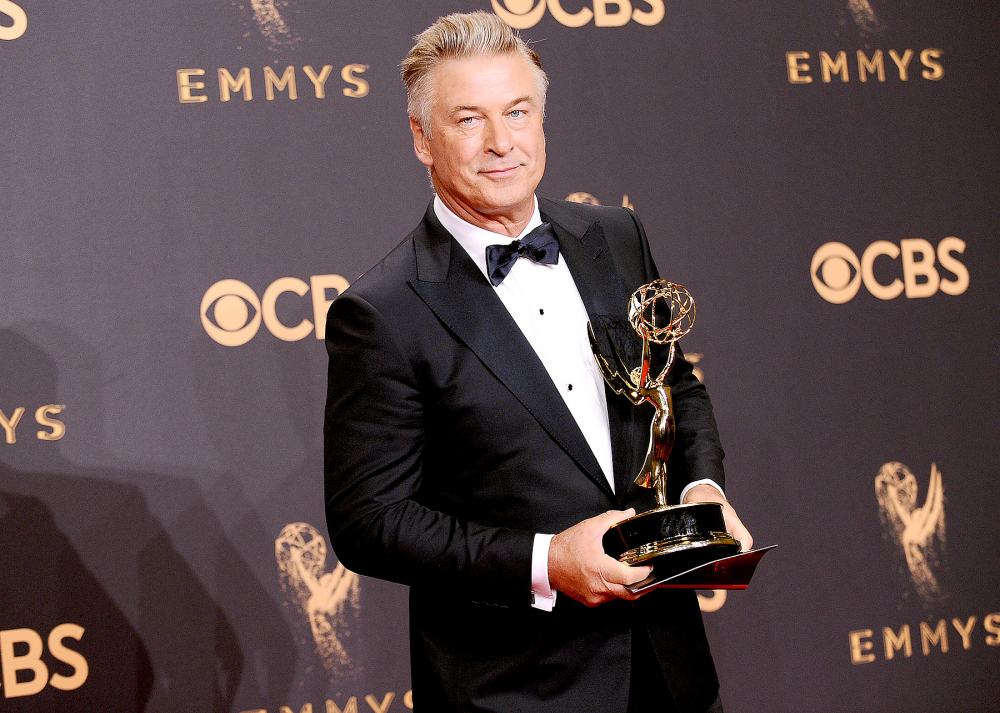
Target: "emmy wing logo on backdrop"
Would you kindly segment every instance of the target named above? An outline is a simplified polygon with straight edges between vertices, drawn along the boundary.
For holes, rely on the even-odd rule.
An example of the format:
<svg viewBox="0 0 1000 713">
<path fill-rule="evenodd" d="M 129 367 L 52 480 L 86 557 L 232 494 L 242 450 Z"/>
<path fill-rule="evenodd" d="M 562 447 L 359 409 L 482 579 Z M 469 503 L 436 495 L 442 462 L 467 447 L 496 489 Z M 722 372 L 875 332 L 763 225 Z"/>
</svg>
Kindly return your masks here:
<svg viewBox="0 0 1000 713">
<path fill-rule="evenodd" d="M 272 52 L 293 47 L 302 39 L 290 29 L 279 8 L 279 0 L 251 0 L 247 3 L 240 3 L 239 8 L 244 12 L 249 12 L 258 30 L 265 40 Z M 285 8 L 288 4 L 288 0 L 281 0 L 280 5 Z"/>
<path fill-rule="evenodd" d="M 878 18 L 876 12 L 868 0 L 848 0 L 848 8 L 854 22 L 860 31 L 866 33 L 876 33 L 882 31 L 884 27 Z"/>
<path fill-rule="evenodd" d="M 599 199 L 592 194 L 585 192 L 573 192 L 566 196 L 565 200 L 584 204 L 597 205 L 602 205 Z M 622 199 L 621 206 L 634 210 L 634 205 L 631 201 L 628 194 L 624 194 Z"/>
<path fill-rule="evenodd" d="M 291 602 L 307 620 L 316 651 L 327 671 L 332 674 L 358 670 L 350 658 L 346 641 L 350 636 L 350 622 L 356 618 L 360 608 L 359 577 L 340 563 L 330 572 L 326 571 L 327 544 L 323 536 L 311 524 L 298 522 L 285 525 L 275 542 L 275 553 L 282 589 Z"/>
<path fill-rule="evenodd" d="M 874 479 L 874 490 L 887 540 L 891 541 L 907 571 L 913 587 L 922 601 L 927 615 L 923 620 L 863 627 L 847 632 L 847 647 L 851 664 L 856 666 L 882 662 L 897 662 L 918 657 L 933 657 L 979 651 L 984 647 L 1000 648 L 1000 611 L 958 612 L 941 609 L 947 597 L 940 583 L 945 539 L 945 501 L 942 475 L 936 464 L 932 464 L 926 493 L 921 501 L 917 479 L 907 466 L 898 462 L 889 462 L 882 466 Z M 906 611 L 901 602 L 898 611 Z"/>
<path fill-rule="evenodd" d="M 287 101 L 305 105 L 309 99 L 322 100 L 341 95 L 349 99 L 359 99 L 369 96 L 371 86 L 365 76 L 371 65 L 355 62 L 340 64 L 317 62 L 279 66 L 274 62 L 258 67 L 228 65 L 210 67 L 189 65 L 175 70 L 177 99 L 180 104 L 195 106 L 215 101 L 233 106 L 252 101 Z M 305 9 L 288 0 L 249 0 L 235 5 L 246 28 L 239 34 L 245 41 L 259 34 L 272 55 L 288 56 L 303 41 L 303 36 L 295 31 L 287 18 Z M 237 40 L 236 48 L 242 56 L 247 52 L 241 40 Z M 0 11 L 3 3 L 10 0 L 0 0 Z M 340 81 L 334 78 L 339 74 Z"/>
<path fill-rule="evenodd" d="M 866 49 L 814 50 L 793 50 L 785 52 L 785 66 L 788 83 L 798 85 L 816 84 L 821 86 L 836 83 L 884 83 L 888 80 L 906 82 L 916 78 L 932 81 L 942 80 L 945 70 L 941 61 L 944 51 L 938 48 L 912 49 L 892 49 L 871 48 L 871 37 L 885 32 L 887 25 L 879 19 L 877 12 L 868 0 L 847 0 L 846 11 Z M 834 20 L 839 27 L 850 27 L 842 9 Z"/>
<path fill-rule="evenodd" d="M 582 7 L 574 12 L 567 11 L 559 0 L 491 0 L 492 9 L 505 23 L 516 29 L 527 29 L 533 27 L 539 23 L 547 10 L 557 22 L 566 27 L 577 28 L 592 23 L 598 27 L 620 27 L 632 22 L 650 27 L 659 24 L 665 16 L 664 0 L 585 0 Z"/>
<path fill-rule="evenodd" d="M 928 488 L 923 505 L 918 504 L 918 484 L 914 475 L 903 463 L 891 462 L 882 466 L 874 481 L 876 497 L 879 505 L 881 519 L 887 535 L 899 547 L 918 595 L 928 603 L 944 598 L 938 579 L 942 548 L 945 542 L 945 529 L 944 492 L 941 474 L 936 465 L 932 463 Z"/>
</svg>

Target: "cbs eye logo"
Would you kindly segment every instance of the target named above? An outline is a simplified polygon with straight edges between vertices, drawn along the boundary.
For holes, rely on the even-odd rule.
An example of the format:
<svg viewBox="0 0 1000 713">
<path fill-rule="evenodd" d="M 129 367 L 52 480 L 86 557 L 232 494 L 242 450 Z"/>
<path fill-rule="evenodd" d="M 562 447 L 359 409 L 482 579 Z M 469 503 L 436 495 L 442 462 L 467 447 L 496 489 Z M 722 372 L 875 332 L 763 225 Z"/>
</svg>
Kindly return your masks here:
<svg viewBox="0 0 1000 713">
<path fill-rule="evenodd" d="M 19 38 L 26 32 L 28 24 L 28 18 L 23 8 L 11 0 L 0 0 L 0 40 L 14 40 Z"/>
<path fill-rule="evenodd" d="M 349 284 L 345 278 L 336 274 L 312 276 L 308 283 L 296 277 L 282 277 L 271 283 L 260 297 L 244 282 L 234 279 L 225 279 L 215 283 L 204 293 L 200 307 L 201 323 L 207 334 L 219 344 L 230 347 L 241 346 L 253 339 L 263 323 L 271 334 L 284 341 L 294 342 L 305 338 L 314 332 L 317 339 L 324 339 L 326 313 L 334 298 L 348 288 Z M 276 308 L 278 298 L 287 293 L 301 298 L 310 293 L 314 320 L 304 319 L 294 325 L 285 324 L 278 316 Z M 337 291 L 333 297 L 328 296 L 328 290 Z"/>
<path fill-rule="evenodd" d="M 590 0 L 588 4 L 593 8 L 584 6 L 576 12 L 567 12 L 562 6 L 560 0 L 490 0 L 494 13 L 510 26 L 516 29 L 527 29 L 533 27 L 540 22 L 547 8 L 552 16 L 562 25 L 573 28 L 581 27 L 593 21 L 596 27 L 621 27 L 632 21 L 645 26 L 654 26 L 663 20 L 665 13 L 664 0 L 639 0 L 633 4 L 630 0 Z M 644 5 L 649 9 L 641 9 Z"/>
<path fill-rule="evenodd" d="M 850 247 L 840 242 L 830 242 L 823 245 L 813 255 L 810 270 L 813 286 L 822 298 L 834 304 L 844 304 L 855 297 L 863 284 L 869 293 L 878 299 L 891 300 L 903 295 L 909 299 L 930 297 L 940 292 L 950 295 L 960 295 L 969 288 L 969 270 L 956 256 L 964 253 L 966 245 L 963 240 L 950 235 L 939 242 L 936 248 L 928 241 L 920 238 L 903 239 L 897 244 L 882 240 L 874 242 L 863 251 L 860 259 Z M 946 272 L 942 274 L 935 263 Z"/>
</svg>

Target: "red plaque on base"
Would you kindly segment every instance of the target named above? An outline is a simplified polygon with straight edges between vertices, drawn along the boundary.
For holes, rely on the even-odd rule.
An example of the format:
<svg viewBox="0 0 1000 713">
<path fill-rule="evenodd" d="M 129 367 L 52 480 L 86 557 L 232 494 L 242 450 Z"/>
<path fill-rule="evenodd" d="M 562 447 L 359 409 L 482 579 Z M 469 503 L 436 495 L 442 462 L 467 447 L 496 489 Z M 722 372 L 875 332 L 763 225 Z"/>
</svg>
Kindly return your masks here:
<svg viewBox="0 0 1000 713">
<path fill-rule="evenodd" d="M 773 545 L 717 559 L 680 571 L 669 565 L 669 556 L 663 561 L 657 563 L 649 577 L 633 585 L 627 587 L 635 595 L 655 588 L 705 589 L 726 589 L 743 590 L 747 588 L 758 564 L 764 554 L 778 546 Z"/>
</svg>

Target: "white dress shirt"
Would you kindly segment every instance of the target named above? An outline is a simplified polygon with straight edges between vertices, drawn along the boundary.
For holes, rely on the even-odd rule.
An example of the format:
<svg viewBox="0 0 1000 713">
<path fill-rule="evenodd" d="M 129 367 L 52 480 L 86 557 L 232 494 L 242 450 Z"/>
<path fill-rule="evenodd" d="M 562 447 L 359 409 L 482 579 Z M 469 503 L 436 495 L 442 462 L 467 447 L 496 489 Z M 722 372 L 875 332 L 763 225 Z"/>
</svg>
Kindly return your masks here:
<svg viewBox="0 0 1000 713">
<path fill-rule="evenodd" d="M 526 258 L 517 260 L 509 273 L 495 291 L 544 366 L 594 454 L 610 486 L 614 490 L 613 464 L 610 433 L 604 383 L 591 350 L 586 330 L 588 315 L 566 263 L 561 254 L 556 264 L 543 265 Z M 542 222 L 535 199 L 532 217 L 517 238 L 491 232 L 471 224 L 459 217 L 435 195 L 434 212 L 439 221 L 469 255 L 488 281 L 486 250 L 489 245 L 506 244 L 523 237 Z M 547 568 L 549 546 L 553 534 L 535 534 L 531 564 L 532 606 L 551 611 L 555 601 L 555 593 L 550 587 Z M 687 490 L 699 483 L 690 483 L 682 494 L 682 500 Z M 716 485 L 714 481 L 697 481 Z"/>
</svg>

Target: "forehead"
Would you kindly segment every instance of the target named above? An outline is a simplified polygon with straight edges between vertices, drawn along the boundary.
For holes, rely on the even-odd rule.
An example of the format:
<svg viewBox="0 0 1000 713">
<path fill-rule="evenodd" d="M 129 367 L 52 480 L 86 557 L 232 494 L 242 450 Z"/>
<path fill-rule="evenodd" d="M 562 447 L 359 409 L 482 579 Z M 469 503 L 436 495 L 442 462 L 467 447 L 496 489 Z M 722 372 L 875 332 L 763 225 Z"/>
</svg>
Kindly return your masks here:
<svg viewBox="0 0 1000 713">
<path fill-rule="evenodd" d="M 506 104 L 521 97 L 527 97 L 538 102 L 538 85 L 532 63 L 515 53 L 507 55 L 480 56 L 444 60 L 434 70 L 434 87 L 435 109 L 449 111 L 458 106 L 487 107 Z"/>
</svg>

